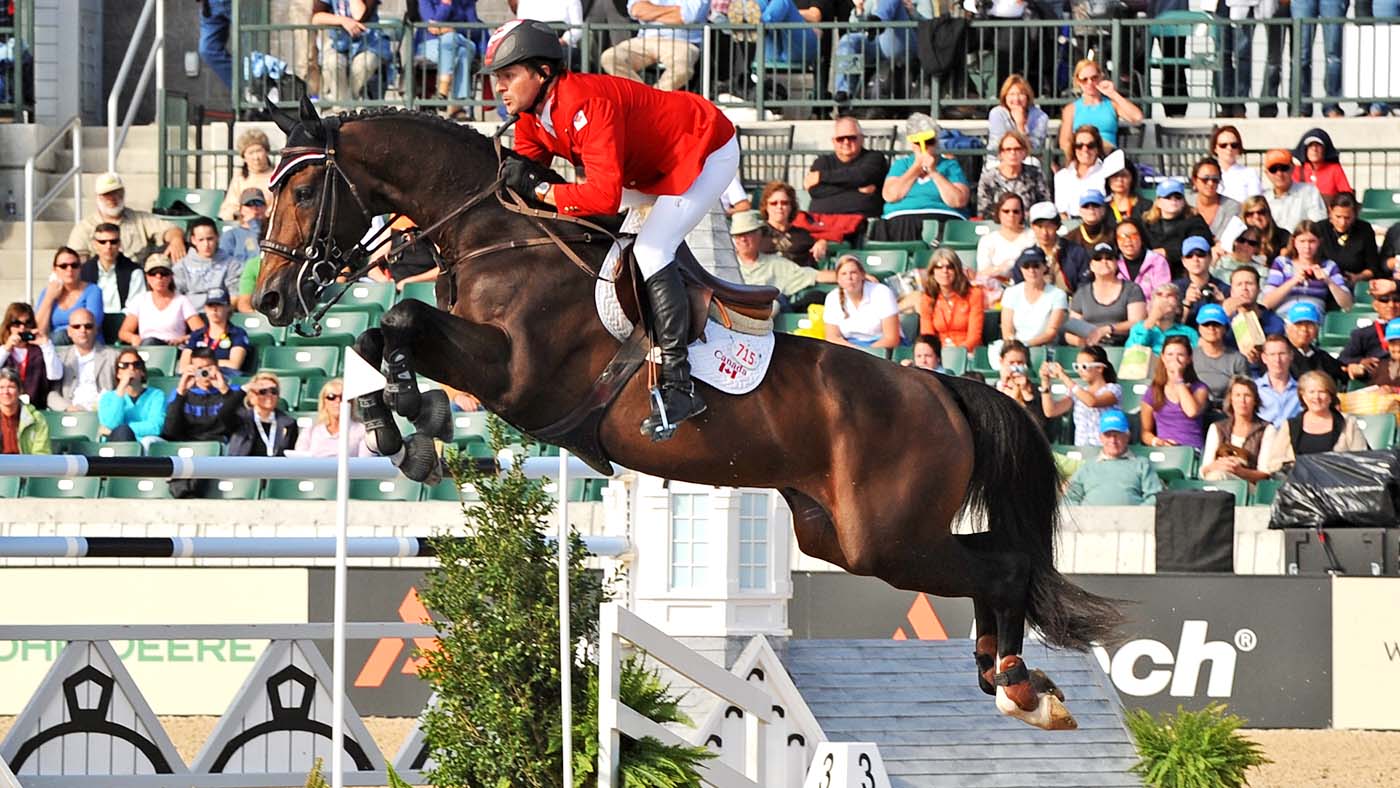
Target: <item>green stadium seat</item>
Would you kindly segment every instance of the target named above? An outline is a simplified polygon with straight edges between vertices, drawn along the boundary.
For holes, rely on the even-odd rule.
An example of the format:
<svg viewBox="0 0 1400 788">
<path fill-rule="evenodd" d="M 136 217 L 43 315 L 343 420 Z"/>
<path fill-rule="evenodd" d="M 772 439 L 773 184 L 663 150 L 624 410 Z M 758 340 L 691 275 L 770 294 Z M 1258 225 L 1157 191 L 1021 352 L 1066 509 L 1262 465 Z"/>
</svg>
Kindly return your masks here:
<svg viewBox="0 0 1400 788">
<path fill-rule="evenodd" d="M 894 348 L 891 353 L 890 360 L 896 363 L 901 363 L 907 360 L 912 363 L 913 357 L 913 350 L 912 346 L 905 345 L 901 345 Z"/>
<path fill-rule="evenodd" d="M 1081 462 L 1094 460 L 1100 452 L 1101 448 L 1096 446 L 1056 445 L 1054 449 L 1056 453 L 1060 453 L 1069 458 Z"/>
<path fill-rule="evenodd" d="M 24 483 L 24 496 L 35 498 L 67 498 L 72 499 L 99 498 L 102 479 L 95 477 L 60 478 L 40 477 L 29 477 Z"/>
<path fill-rule="evenodd" d="M 1378 319 L 1377 313 L 1358 310 L 1354 310 L 1350 312 L 1330 312 L 1325 315 L 1319 342 L 1325 344 L 1345 344 L 1355 328 L 1369 326 Z"/>
<path fill-rule="evenodd" d="M 1275 479 L 1264 479 L 1256 484 L 1253 494 L 1250 501 L 1251 505 L 1266 506 L 1272 505 L 1279 489 L 1282 485 L 1282 481 Z"/>
<path fill-rule="evenodd" d="M 356 311 L 333 311 L 324 316 L 321 321 L 322 329 L 321 333 L 313 337 L 307 337 L 292 333 L 286 337 L 284 344 L 288 346 L 336 346 L 342 348 L 350 347 L 363 332 L 377 322 L 377 316 L 373 316 L 368 312 L 357 309 Z"/>
<path fill-rule="evenodd" d="M 333 346 L 307 346 L 303 347 L 275 347 L 269 348 L 261 354 L 261 367 L 273 369 L 280 373 L 285 371 L 299 377 L 314 375 L 336 375 L 339 370 L 342 348 Z"/>
<path fill-rule="evenodd" d="M 22 478 L 13 476 L 0 477 L 0 499 L 8 499 L 20 497 L 22 486 Z"/>
<path fill-rule="evenodd" d="M 142 456 L 143 450 L 142 443 L 135 441 L 124 441 L 122 442 L 102 442 L 85 446 L 82 453 L 87 456 L 114 457 L 133 457 Z"/>
<path fill-rule="evenodd" d="M 1170 490 L 1201 490 L 1220 491 L 1232 493 L 1235 497 L 1237 506 L 1244 506 L 1248 505 L 1249 489 L 1248 482 L 1238 479 L 1211 481 L 1196 479 L 1174 479 L 1167 485 Z"/>
<path fill-rule="evenodd" d="M 969 355 L 967 349 L 961 346 L 945 346 L 941 350 L 941 364 L 950 374 L 961 375 L 967 371 L 969 363 Z"/>
<path fill-rule="evenodd" d="M 933 219 L 923 220 L 921 231 L 921 238 L 922 242 L 931 247 L 939 244 L 941 224 L 939 220 Z"/>
<path fill-rule="evenodd" d="M 1400 219 L 1400 189 L 1369 188 L 1364 191 L 1362 202 L 1361 217 L 1372 222 L 1379 220 L 1393 220 Z"/>
<path fill-rule="evenodd" d="M 313 416 L 319 408 L 319 393 L 327 381 L 334 379 L 330 376 L 318 375 L 312 375 L 300 380 L 301 387 L 298 398 L 294 401 L 290 400 L 298 410 L 312 412 Z"/>
<path fill-rule="evenodd" d="M 973 353 L 967 369 L 977 372 L 985 377 L 989 380 L 995 379 L 998 375 L 997 370 L 992 366 L 989 355 L 989 351 L 986 345 L 979 345 Z"/>
<path fill-rule="evenodd" d="M 159 457 L 179 457 L 183 458 L 198 457 L 214 457 L 221 456 L 223 452 L 223 444 L 218 441 L 155 441 L 150 444 L 147 450 L 148 456 Z"/>
<path fill-rule="evenodd" d="M 1396 431 L 1396 416 L 1392 414 L 1379 414 L 1377 415 L 1358 415 L 1354 417 L 1366 438 L 1369 447 L 1373 450 L 1388 450 L 1394 447 Z"/>
<path fill-rule="evenodd" d="M 392 480 L 379 480 L 365 479 L 353 480 L 350 485 L 350 498 L 355 500 L 378 501 L 420 501 L 423 491 L 423 484 L 400 477 Z"/>
<path fill-rule="evenodd" d="M 47 411 L 41 411 L 48 425 L 50 439 L 77 438 L 95 441 L 98 437 L 100 423 L 97 412 L 82 411 L 62 412 Z"/>
<path fill-rule="evenodd" d="M 367 307 L 371 308 L 379 315 L 388 310 L 395 302 L 398 295 L 395 282 L 357 282 L 347 286 L 340 299 L 332 309 L 331 314 L 343 309 L 363 308 Z"/>
<path fill-rule="evenodd" d="M 950 248 L 964 250 L 975 250 L 982 237 L 996 228 L 996 224 L 992 222 L 954 221 L 945 222 L 941 245 Z"/>
<path fill-rule="evenodd" d="M 208 499 L 231 500 L 257 500 L 260 495 L 262 484 L 262 479 L 209 479 L 204 481 L 201 490 L 201 497 Z"/>
<path fill-rule="evenodd" d="M 109 346 L 116 346 L 119 342 L 119 331 L 125 320 L 126 314 L 122 312 L 104 315 L 101 330 L 102 341 Z"/>
<path fill-rule="evenodd" d="M 806 314 L 800 313 L 794 313 L 783 312 L 776 314 L 774 320 L 775 332 L 791 334 L 795 333 L 799 328 L 810 327 L 811 323 Z"/>
<path fill-rule="evenodd" d="M 147 387 L 156 389 L 164 392 L 167 396 L 167 402 L 170 398 L 170 395 L 177 389 L 180 377 L 171 375 L 149 375 L 147 379 Z"/>
<path fill-rule="evenodd" d="M 1359 309 L 1365 311 L 1374 311 L 1374 305 L 1373 298 L 1369 287 L 1363 286 L 1355 288 L 1354 297 L 1354 305 L 1353 309 Z"/>
<path fill-rule="evenodd" d="M 399 301 L 416 300 L 436 307 L 437 303 L 436 294 L 436 282 L 417 282 L 406 284 L 399 295 Z"/>
<path fill-rule="evenodd" d="M 303 433 L 313 428 L 318 417 L 318 412 L 314 410 L 307 410 L 303 409 L 289 412 L 289 414 L 297 423 L 299 431 Z"/>
<path fill-rule="evenodd" d="M 263 335 L 271 336 L 275 344 L 279 344 L 285 340 L 288 332 L 287 327 L 273 326 L 264 315 L 255 313 L 235 313 L 230 318 L 230 322 L 243 328 L 251 337 Z"/>
<path fill-rule="evenodd" d="M 1152 447 L 1137 445 L 1132 445 L 1129 450 L 1134 454 L 1148 459 L 1153 465 L 1159 476 L 1166 482 L 1186 478 L 1194 478 L 1196 469 L 1196 454 L 1194 448 L 1182 446 Z"/>
<path fill-rule="evenodd" d="M 161 188 L 153 205 L 153 211 L 166 219 L 173 218 L 166 213 L 178 204 L 182 205 L 200 216 L 217 219 L 219 209 L 225 197 L 225 191 L 217 189 Z"/>
<path fill-rule="evenodd" d="M 1147 383 L 1123 383 L 1119 407 L 1127 414 L 1132 415 L 1139 413 L 1143 394 L 1147 391 L 1148 387 Z"/>
<path fill-rule="evenodd" d="M 889 249 L 887 250 L 859 250 L 855 252 L 861 259 L 868 273 L 881 279 L 891 275 L 902 273 L 908 264 L 909 253 L 902 249 Z"/>
<path fill-rule="evenodd" d="M 135 349 L 146 364 L 148 375 L 162 375 L 171 376 L 177 373 L 176 369 L 181 352 L 181 348 L 167 345 L 153 345 L 149 346 L 140 346 Z"/>
<path fill-rule="evenodd" d="M 110 498 L 133 499 L 168 499 L 172 497 L 169 486 L 168 480 L 160 478 L 125 478 L 120 477 L 108 479 L 102 497 Z"/>
<path fill-rule="evenodd" d="M 904 251 L 911 259 L 921 252 L 928 251 L 928 247 L 921 241 L 872 241 L 866 240 L 862 246 L 861 252 Z"/>
<path fill-rule="evenodd" d="M 455 479 L 445 479 L 429 488 L 426 492 L 425 500 L 433 501 L 464 502 L 472 502 L 480 500 L 473 485 L 466 485 L 459 490 Z"/>
<path fill-rule="evenodd" d="M 336 496 L 336 479 L 268 479 L 263 497 L 272 500 L 294 500 L 317 501 L 334 500 Z"/>
<path fill-rule="evenodd" d="M 1068 374 L 1072 377 L 1078 377 L 1077 372 L 1073 368 L 1073 364 L 1076 362 L 1081 348 L 1065 345 L 1053 347 L 1053 360 L 1062 365 Z"/>
<path fill-rule="evenodd" d="M 911 345 L 917 339 L 920 334 L 920 316 L 916 313 L 908 313 L 899 315 L 900 332 L 904 343 Z"/>
<path fill-rule="evenodd" d="M 469 438 L 477 438 L 488 442 L 490 437 L 488 424 L 489 414 L 483 410 L 473 412 L 458 412 L 453 415 L 454 440 Z"/>
<path fill-rule="evenodd" d="M 1002 338 L 1001 333 L 1001 314 L 1000 310 L 987 309 L 989 310 L 984 310 L 983 333 L 982 341 L 984 346 L 992 343 Z"/>
</svg>

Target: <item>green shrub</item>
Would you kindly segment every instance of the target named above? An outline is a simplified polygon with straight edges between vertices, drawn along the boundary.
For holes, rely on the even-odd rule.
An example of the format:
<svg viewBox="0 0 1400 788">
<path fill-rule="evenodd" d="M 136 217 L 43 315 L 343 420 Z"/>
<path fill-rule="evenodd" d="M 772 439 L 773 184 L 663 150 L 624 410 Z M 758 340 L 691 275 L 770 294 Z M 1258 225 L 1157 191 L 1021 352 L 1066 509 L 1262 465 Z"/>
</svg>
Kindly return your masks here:
<svg viewBox="0 0 1400 788">
<path fill-rule="evenodd" d="M 1249 768 L 1271 762 L 1263 756 L 1260 746 L 1238 732 L 1246 720 L 1232 714 L 1226 714 L 1224 704 L 1213 704 L 1199 711 L 1187 711 L 1179 705 L 1175 714 L 1163 713 L 1156 719 L 1140 708 L 1127 716 L 1127 724 L 1135 739 L 1141 760 L 1132 769 L 1152 788 L 1237 788 L 1247 785 L 1245 774 Z"/>
<path fill-rule="evenodd" d="M 316 757 L 311 771 L 308 775 L 304 788 L 329 788 L 330 784 L 326 780 L 322 772 L 323 766 L 323 758 Z"/>
</svg>

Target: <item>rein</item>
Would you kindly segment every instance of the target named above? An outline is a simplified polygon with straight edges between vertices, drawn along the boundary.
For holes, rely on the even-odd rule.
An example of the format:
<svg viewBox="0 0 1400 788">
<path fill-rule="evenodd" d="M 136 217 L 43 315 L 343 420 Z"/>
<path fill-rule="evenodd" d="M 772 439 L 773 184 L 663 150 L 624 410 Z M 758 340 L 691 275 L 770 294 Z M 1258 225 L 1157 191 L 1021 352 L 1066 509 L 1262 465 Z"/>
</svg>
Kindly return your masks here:
<svg viewBox="0 0 1400 788">
<path fill-rule="evenodd" d="M 375 266 L 368 258 L 390 242 L 388 222 L 368 238 L 361 238 L 350 250 L 342 252 L 332 237 L 339 190 L 333 189 L 337 179 L 346 185 L 364 221 L 371 225 L 374 219 L 356 186 L 336 159 L 335 135 L 339 122 L 323 121 L 331 141 L 326 147 L 304 146 L 283 149 L 283 165 L 272 175 L 270 187 L 276 193 L 285 179 L 302 167 L 320 163 L 324 166 L 321 197 L 311 235 L 301 250 L 269 239 L 261 241 L 260 249 L 288 259 L 299 266 L 294 287 L 303 318 L 293 328 L 300 336 L 318 336 L 321 318 L 342 298 L 348 288 L 342 288 L 324 303 L 318 297 L 342 276 L 356 280 Z M 501 126 L 492 138 L 499 167 L 495 179 L 486 187 L 417 234 L 413 240 L 390 245 L 387 255 L 393 256 L 416 244 L 494 195 L 504 209 L 527 217 L 544 233 L 543 237 L 511 240 L 474 249 L 442 265 L 442 273 L 449 273 L 454 264 L 509 250 L 554 244 L 574 265 L 594 280 L 608 281 L 569 246 L 570 242 L 589 244 L 618 240 L 608 229 L 584 219 L 533 208 L 512 189 L 504 186 L 500 170 L 505 160 L 500 136 L 512 124 Z M 564 221 L 585 228 L 585 232 L 560 236 L 544 220 Z M 313 291 L 308 304 L 307 282 Z M 307 320 L 312 324 L 309 331 L 302 326 Z"/>
</svg>

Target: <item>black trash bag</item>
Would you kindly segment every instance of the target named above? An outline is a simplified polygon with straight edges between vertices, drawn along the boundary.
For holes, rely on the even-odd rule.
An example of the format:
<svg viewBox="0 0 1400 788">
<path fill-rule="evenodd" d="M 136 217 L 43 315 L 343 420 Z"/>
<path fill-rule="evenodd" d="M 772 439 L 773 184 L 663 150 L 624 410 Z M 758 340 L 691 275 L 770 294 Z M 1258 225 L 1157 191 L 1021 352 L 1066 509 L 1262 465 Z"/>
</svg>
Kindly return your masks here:
<svg viewBox="0 0 1400 788">
<path fill-rule="evenodd" d="M 1393 527 L 1397 525 L 1397 478 L 1400 474 L 1400 457 L 1389 451 L 1327 452 L 1300 456 L 1283 486 L 1279 489 L 1271 511 L 1269 528 Z"/>
</svg>

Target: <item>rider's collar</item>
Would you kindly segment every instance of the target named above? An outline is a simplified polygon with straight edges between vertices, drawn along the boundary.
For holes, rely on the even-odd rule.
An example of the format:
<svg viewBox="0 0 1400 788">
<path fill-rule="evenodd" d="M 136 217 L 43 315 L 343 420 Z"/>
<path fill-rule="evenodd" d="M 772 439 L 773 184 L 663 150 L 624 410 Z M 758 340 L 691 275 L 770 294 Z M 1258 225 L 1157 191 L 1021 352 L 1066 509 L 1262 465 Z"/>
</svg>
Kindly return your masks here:
<svg viewBox="0 0 1400 788">
<path fill-rule="evenodd" d="M 551 137 L 558 137 L 552 122 L 551 111 L 554 97 L 551 92 L 545 99 L 538 115 L 540 125 L 549 133 Z"/>
</svg>

